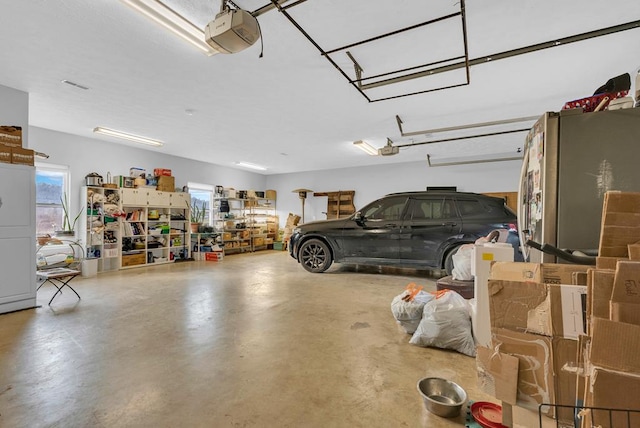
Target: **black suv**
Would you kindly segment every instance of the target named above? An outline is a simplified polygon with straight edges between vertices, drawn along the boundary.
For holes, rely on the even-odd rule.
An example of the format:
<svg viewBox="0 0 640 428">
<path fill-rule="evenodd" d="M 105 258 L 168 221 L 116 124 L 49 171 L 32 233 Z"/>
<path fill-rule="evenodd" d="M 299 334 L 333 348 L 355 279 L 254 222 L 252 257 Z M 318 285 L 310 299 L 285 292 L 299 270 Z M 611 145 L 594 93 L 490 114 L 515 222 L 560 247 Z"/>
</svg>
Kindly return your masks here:
<svg viewBox="0 0 640 428">
<path fill-rule="evenodd" d="M 452 257 L 461 244 L 472 243 L 496 229 L 510 230 L 508 241 L 513 244 L 517 255 L 519 248 L 516 226 L 516 216 L 502 199 L 479 194 L 450 191 L 422 191 L 390 194 L 369 204 L 348 218 L 305 223 L 295 228 L 290 239 L 289 252 L 309 272 L 320 273 L 328 269 L 332 262 L 373 265 L 379 265 L 423 269 L 445 269 L 449 275 L 453 267 Z"/>
</svg>

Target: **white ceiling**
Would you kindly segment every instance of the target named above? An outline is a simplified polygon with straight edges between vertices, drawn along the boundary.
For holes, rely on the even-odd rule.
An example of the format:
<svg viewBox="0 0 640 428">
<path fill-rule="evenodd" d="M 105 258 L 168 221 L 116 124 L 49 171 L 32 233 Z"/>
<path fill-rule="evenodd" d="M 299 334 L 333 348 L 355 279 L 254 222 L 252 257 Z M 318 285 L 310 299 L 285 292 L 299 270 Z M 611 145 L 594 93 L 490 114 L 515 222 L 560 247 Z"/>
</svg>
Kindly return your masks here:
<svg viewBox="0 0 640 428">
<path fill-rule="evenodd" d="M 640 28 L 475 66 L 470 69 L 470 85 L 384 101 L 368 102 L 327 59 L 276 9 L 259 16 L 264 45 L 264 58 L 260 58 L 260 42 L 237 54 L 207 56 L 117 0 L 0 0 L 0 84 L 30 92 L 30 125 L 93 138 L 93 127 L 103 126 L 164 141 L 164 147 L 151 150 L 232 167 L 234 162 L 245 161 L 267 166 L 266 174 L 272 174 L 424 160 L 429 153 L 433 159 L 513 152 L 522 144 L 524 133 L 407 147 L 394 157 L 368 156 L 351 143 L 362 139 L 379 148 L 389 139 L 399 144 L 451 137 L 451 133 L 402 137 L 394 116 L 399 115 L 407 132 L 536 115 L 561 109 L 564 102 L 588 96 L 611 77 L 627 72 L 632 73 L 640 66 Z M 467 39 L 470 59 L 633 21 L 640 20 L 640 3 L 636 0 L 481 0 L 466 0 Z M 308 0 L 287 10 L 325 51 L 458 11 L 460 6 L 452 0 Z M 459 20 L 450 20 L 350 50 L 362 66 L 366 76 L 464 54 Z M 463 70 L 427 77 L 370 91 L 372 99 L 464 82 Z M 201 28 L 220 10 L 220 0 L 166 1 L 166 3 Z M 337 64 L 352 75 L 353 65 L 343 52 L 332 55 Z M 238 0 L 234 3 L 251 12 L 270 0 Z M 63 78 L 91 88 L 85 91 L 60 83 Z M 511 127 L 529 126 L 529 121 Z M 110 143 L 127 144 L 105 138 Z"/>
</svg>

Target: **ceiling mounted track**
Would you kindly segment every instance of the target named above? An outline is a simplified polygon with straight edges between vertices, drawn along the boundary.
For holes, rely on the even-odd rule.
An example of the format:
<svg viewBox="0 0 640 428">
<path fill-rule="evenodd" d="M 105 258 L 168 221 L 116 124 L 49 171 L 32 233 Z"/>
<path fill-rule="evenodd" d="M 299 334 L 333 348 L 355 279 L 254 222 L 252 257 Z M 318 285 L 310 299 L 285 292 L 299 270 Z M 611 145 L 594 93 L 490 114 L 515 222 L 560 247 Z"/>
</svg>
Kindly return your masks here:
<svg viewBox="0 0 640 428">
<path fill-rule="evenodd" d="M 402 28 L 337 48 L 325 50 L 286 10 L 307 0 L 300 0 L 283 7 L 278 0 L 272 0 L 273 7 L 278 9 L 320 52 L 347 80 L 354 88 L 370 102 L 381 101 L 468 85 L 470 81 L 470 75 L 468 66 L 466 67 L 465 78 L 463 82 L 417 91 L 404 93 L 375 99 L 369 96 L 365 91 L 411 80 L 430 75 L 433 66 L 461 60 L 462 64 L 468 64 L 468 48 L 466 31 L 465 0 L 459 0 L 459 11 L 414 25 Z M 450 57 L 431 62 L 399 69 L 366 77 L 364 77 L 364 70 L 355 58 L 352 52 L 348 50 L 413 30 L 446 21 L 460 19 L 461 42 L 464 54 Z M 346 70 L 342 68 L 332 56 L 343 52 L 349 57 L 353 64 L 355 78 L 350 77 Z"/>
<path fill-rule="evenodd" d="M 432 162 L 431 154 L 427 154 L 427 158 L 428 166 L 431 167 L 450 166 L 483 163 L 500 162 L 504 161 L 523 160 L 523 153 L 519 150 L 513 153 L 481 155 L 476 157 L 458 158 L 433 159 L 436 162 Z"/>
<path fill-rule="evenodd" d="M 471 135 L 454 137 L 435 140 L 424 141 L 420 142 L 415 142 L 403 144 L 394 144 L 393 147 L 402 148 L 431 144 L 438 143 L 455 141 L 471 139 L 501 135 L 530 131 L 530 128 L 522 128 L 505 131 L 501 131 L 486 133 Z"/>
<path fill-rule="evenodd" d="M 532 116 L 499 120 L 486 122 L 462 125 L 458 125 L 447 127 L 430 129 L 408 132 L 404 132 L 402 125 L 404 123 L 400 117 L 396 114 L 396 121 L 402 137 L 406 137 L 452 131 L 457 131 L 467 129 L 471 129 L 516 123 L 536 121 L 541 116 Z"/>
<path fill-rule="evenodd" d="M 428 71 L 430 75 L 453 71 L 454 70 L 483 64 L 520 55 L 569 44 L 616 33 L 629 30 L 640 28 L 640 19 L 626 23 L 600 29 L 574 35 L 536 44 L 501 52 L 472 59 L 467 62 L 460 62 L 436 68 Z"/>
<path fill-rule="evenodd" d="M 470 85 L 470 67 L 525 54 L 633 29 L 640 28 L 640 19 L 621 24 L 505 51 L 472 59 L 469 59 L 466 18 L 464 0 L 458 2 L 460 8 L 458 12 L 449 14 L 414 25 L 372 37 L 340 47 L 327 50 L 321 46 L 291 15 L 287 10 L 306 1 L 300 0 L 284 5 L 282 0 L 271 0 L 271 4 L 262 7 L 253 12 L 254 16 L 264 11 L 276 8 L 293 24 L 344 77 L 368 102 L 375 102 L 382 101 Z M 404 33 L 413 30 L 453 19 L 459 19 L 461 31 L 463 50 L 463 54 L 426 63 L 402 68 L 392 71 L 365 76 L 365 70 L 350 49 Z M 389 96 L 375 98 L 368 95 L 367 91 L 409 81 L 454 71 L 464 69 L 465 81 L 422 90 L 411 91 Z M 349 58 L 352 64 L 354 77 L 350 77 L 348 72 L 340 66 L 332 56 L 343 52 Z"/>
</svg>

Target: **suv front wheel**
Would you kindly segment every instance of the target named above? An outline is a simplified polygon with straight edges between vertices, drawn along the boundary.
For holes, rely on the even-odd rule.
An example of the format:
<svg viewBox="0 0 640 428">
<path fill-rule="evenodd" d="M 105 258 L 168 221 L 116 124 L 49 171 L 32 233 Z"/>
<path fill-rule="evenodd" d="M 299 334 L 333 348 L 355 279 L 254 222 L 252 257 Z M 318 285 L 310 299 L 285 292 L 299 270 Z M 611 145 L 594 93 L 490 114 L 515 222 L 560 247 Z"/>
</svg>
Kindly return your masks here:
<svg viewBox="0 0 640 428">
<path fill-rule="evenodd" d="M 299 261 L 306 270 L 313 273 L 320 273 L 326 271 L 331 266 L 333 259 L 328 245 L 318 239 L 310 239 L 302 244 L 299 251 Z"/>
</svg>

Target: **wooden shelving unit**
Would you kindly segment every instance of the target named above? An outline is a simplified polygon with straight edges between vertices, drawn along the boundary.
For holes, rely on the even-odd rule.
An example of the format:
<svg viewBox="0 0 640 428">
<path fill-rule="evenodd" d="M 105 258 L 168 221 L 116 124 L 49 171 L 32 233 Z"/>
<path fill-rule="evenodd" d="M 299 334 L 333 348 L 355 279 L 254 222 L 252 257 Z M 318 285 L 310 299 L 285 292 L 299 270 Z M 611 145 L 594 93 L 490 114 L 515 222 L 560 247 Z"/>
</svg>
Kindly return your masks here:
<svg viewBox="0 0 640 428">
<path fill-rule="evenodd" d="M 335 219 L 349 216 L 355 212 L 355 206 L 353 202 L 355 191 L 351 190 L 346 191 L 322 192 L 314 192 L 314 196 L 325 196 L 328 198 L 327 205 L 327 219 Z"/>
</svg>

